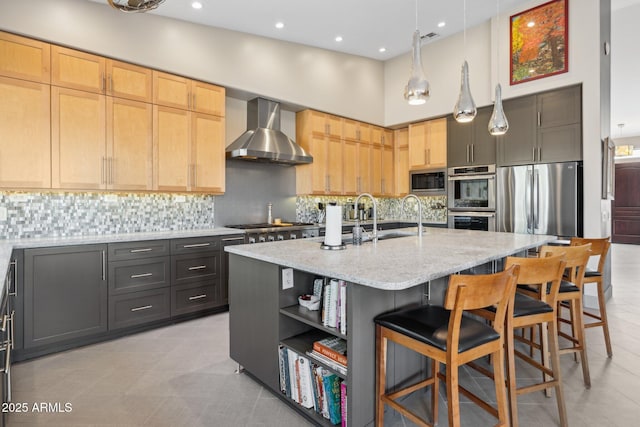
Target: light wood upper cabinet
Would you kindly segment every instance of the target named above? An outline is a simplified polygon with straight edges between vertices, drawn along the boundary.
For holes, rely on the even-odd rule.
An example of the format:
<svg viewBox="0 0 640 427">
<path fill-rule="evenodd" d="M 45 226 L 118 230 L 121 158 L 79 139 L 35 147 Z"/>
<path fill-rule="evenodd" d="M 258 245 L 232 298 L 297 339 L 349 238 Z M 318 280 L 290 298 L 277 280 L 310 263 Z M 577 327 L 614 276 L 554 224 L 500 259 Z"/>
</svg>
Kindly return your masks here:
<svg viewBox="0 0 640 427">
<path fill-rule="evenodd" d="M 153 103 L 159 105 L 187 110 L 190 106 L 190 80 L 184 77 L 153 70 Z"/>
<path fill-rule="evenodd" d="M 152 125 L 152 104 L 111 97 L 106 97 L 107 113 L 106 117 L 107 125 L 107 188 L 117 190 L 152 190 L 152 156 L 153 152 Z"/>
<path fill-rule="evenodd" d="M 376 126 L 371 126 L 371 137 L 370 139 L 372 144 L 377 145 L 389 145 L 393 144 L 393 131 Z"/>
<path fill-rule="evenodd" d="M 343 119 L 342 135 L 345 140 L 357 141 L 359 140 L 358 136 L 359 124 L 357 121 L 349 119 Z"/>
<path fill-rule="evenodd" d="M 154 70 L 153 73 L 153 100 L 154 104 L 194 111 L 220 116 L 224 116 L 225 112 L 225 90 L 221 87 Z"/>
<path fill-rule="evenodd" d="M 154 117 L 153 128 L 153 155 L 154 189 L 166 191 L 192 191 L 212 193 L 223 193 L 225 188 L 224 173 L 224 123 L 222 118 L 184 110 L 154 105 L 153 110 Z"/>
<path fill-rule="evenodd" d="M 66 189 L 80 189 L 89 190 L 105 188 L 107 175 L 105 134 L 106 124 L 105 95 L 53 86 L 51 90 L 51 101 L 52 125 L 51 129 L 52 175 L 52 182 L 53 188 Z"/>
<path fill-rule="evenodd" d="M 327 194 L 338 195 L 343 194 L 343 141 L 333 138 L 329 138 L 326 143 L 327 147 Z"/>
<path fill-rule="evenodd" d="M 46 83 L 50 83 L 50 45 L 39 41 L 26 38 L 7 33 L 0 32 L 0 75 L 37 82 Z"/>
<path fill-rule="evenodd" d="M 0 77 L 0 188 L 26 188 L 43 189 L 51 187 L 50 107 L 50 85 L 10 78 Z"/>
<path fill-rule="evenodd" d="M 225 189 L 225 154 L 224 119 L 220 117 L 198 113 L 192 113 L 191 118 L 192 125 L 191 154 L 191 175 L 189 189 L 193 191 L 212 193 L 223 193 Z"/>
<path fill-rule="evenodd" d="M 381 169 L 382 171 L 381 176 L 382 180 L 381 193 L 384 196 L 392 196 L 395 194 L 394 179 L 394 150 L 393 146 L 387 143 L 383 148 L 382 153 L 382 164 Z"/>
<path fill-rule="evenodd" d="M 446 117 L 440 119 L 432 120 L 409 125 L 409 157 L 411 169 L 421 169 L 435 167 L 446 167 L 447 126 Z"/>
<path fill-rule="evenodd" d="M 359 181 L 359 166 L 358 151 L 359 143 L 345 140 L 343 147 L 343 165 L 344 169 L 343 174 L 343 184 L 344 194 L 349 195 L 354 195 L 358 193 L 359 187 L 358 185 Z"/>
<path fill-rule="evenodd" d="M 371 145 L 367 143 L 358 143 L 358 182 L 357 193 L 359 194 L 365 192 L 371 192 L 371 183 L 372 179 L 371 174 Z"/>
<path fill-rule="evenodd" d="M 393 146 L 388 144 L 386 146 L 371 144 L 371 191 L 374 195 L 383 196 L 391 196 L 395 193 L 393 172 L 394 168 L 393 158 Z"/>
<path fill-rule="evenodd" d="M 394 173 L 395 194 L 398 196 L 403 196 L 409 193 L 409 156 L 408 133 L 408 128 L 405 128 L 394 131 Z"/>
<path fill-rule="evenodd" d="M 191 124 L 190 113 L 186 110 L 154 105 L 153 110 L 154 114 L 153 129 L 154 151 L 153 163 L 154 181 L 154 189 L 166 191 L 188 191 L 190 170 L 189 166 L 190 158 Z"/>
<path fill-rule="evenodd" d="M 97 93 L 105 93 L 105 75 L 106 59 L 103 57 L 59 46 L 51 45 L 51 85 Z"/>
<path fill-rule="evenodd" d="M 152 70 L 150 69 L 123 62 L 108 59 L 106 62 L 107 94 L 116 97 L 140 101 L 148 103 L 152 103 Z"/>
</svg>

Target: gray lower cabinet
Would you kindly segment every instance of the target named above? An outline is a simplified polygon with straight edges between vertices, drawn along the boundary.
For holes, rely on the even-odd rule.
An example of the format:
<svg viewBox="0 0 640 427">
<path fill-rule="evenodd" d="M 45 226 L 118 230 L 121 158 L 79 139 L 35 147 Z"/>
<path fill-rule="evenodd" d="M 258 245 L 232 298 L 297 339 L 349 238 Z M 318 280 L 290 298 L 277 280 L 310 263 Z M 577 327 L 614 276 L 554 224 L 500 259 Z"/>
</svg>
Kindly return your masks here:
<svg viewBox="0 0 640 427">
<path fill-rule="evenodd" d="M 24 348 L 27 349 L 59 343 L 85 337 L 106 334 L 108 327 L 108 293 L 106 275 L 106 257 L 107 245 L 83 245 L 75 246 L 33 249 L 24 250 Z"/>
<path fill-rule="evenodd" d="M 221 250 L 221 267 L 220 292 L 219 303 L 227 305 L 229 300 L 229 253 L 224 251 L 224 247 L 241 244 L 244 244 L 244 234 L 237 235 L 224 236 L 221 240 L 222 245 Z"/>
<path fill-rule="evenodd" d="M 166 240 L 146 241 L 109 244 L 109 265 L 108 269 L 109 285 L 109 330 L 117 330 L 123 328 L 143 325 L 151 322 L 169 319 L 171 312 L 171 293 L 170 289 L 171 273 L 170 241 Z"/>
</svg>

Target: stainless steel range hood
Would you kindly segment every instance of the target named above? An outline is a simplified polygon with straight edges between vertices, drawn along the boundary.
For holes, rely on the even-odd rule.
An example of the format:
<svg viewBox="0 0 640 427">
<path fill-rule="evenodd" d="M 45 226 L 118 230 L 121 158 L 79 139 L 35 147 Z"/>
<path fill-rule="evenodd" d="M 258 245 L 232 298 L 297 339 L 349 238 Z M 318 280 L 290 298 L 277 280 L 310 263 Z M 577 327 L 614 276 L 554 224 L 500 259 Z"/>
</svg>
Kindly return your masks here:
<svg viewBox="0 0 640 427">
<path fill-rule="evenodd" d="M 247 130 L 225 149 L 227 158 L 255 161 L 270 162 L 290 165 L 305 164 L 312 163 L 313 157 L 280 130 L 280 105 L 276 102 L 261 98 L 255 98 L 247 102 Z"/>
</svg>

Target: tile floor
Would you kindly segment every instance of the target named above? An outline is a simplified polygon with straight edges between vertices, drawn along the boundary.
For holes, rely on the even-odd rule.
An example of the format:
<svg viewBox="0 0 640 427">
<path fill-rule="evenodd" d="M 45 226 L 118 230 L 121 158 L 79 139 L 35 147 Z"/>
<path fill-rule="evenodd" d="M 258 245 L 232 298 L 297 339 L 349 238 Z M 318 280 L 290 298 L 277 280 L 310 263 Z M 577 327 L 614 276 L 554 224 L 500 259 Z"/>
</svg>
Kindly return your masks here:
<svg viewBox="0 0 640 427">
<path fill-rule="evenodd" d="M 228 356 L 228 314 L 220 314 L 17 364 L 13 368 L 13 402 L 27 402 L 30 412 L 9 414 L 8 426 L 44 425 L 49 426 L 216 426 L 304 426 L 309 424 L 286 405 L 245 375 L 234 374 L 235 364 Z M 574 426 L 638 426 L 640 413 L 640 297 L 635 286 L 640 274 L 640 246 L 613 245 L 612 256 L 614 294 L 608 305 L 614 355 L 612 359 L 607 359 L 600 329 L 588 329 L 587 334 L 592 386 L 589 391 L 583 387 L 581 367 L 568 355 L 561 357 L 569 423 Z M 558 426 L 555 399 L 545 398 L 541 392 L 519 397 L 520 426 Z M 493 425 L 493 419 L 470 403 L 462 400 L 462 423 L 467 426 Z M 493 384 L 465 369 L 461 377 L 470 388 L 490 396 Z M 71 412 L 33 412 L 33 403 L 71 403 Z M 397 427 L 413 424 L 392 412 L 386 419 L 386 425 Z M 425 412 L 425 394 L 412 397 L 408 403 L 418 412 Z M 527 369 L 518 369 L 518 381 L 526 383 Z M 442 399 L 440 425 L 447 425 Z"/>
</svg>

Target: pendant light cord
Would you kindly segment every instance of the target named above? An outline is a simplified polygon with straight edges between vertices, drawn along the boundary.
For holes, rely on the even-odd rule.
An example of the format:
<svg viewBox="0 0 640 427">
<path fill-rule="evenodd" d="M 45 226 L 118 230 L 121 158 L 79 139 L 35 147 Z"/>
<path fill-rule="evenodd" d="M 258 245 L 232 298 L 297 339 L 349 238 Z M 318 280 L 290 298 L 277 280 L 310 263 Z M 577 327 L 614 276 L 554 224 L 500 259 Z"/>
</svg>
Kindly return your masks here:
<svg viewBox="0 0 640 427">
<path fill-rule="evenodd" d="M 463 52 L 465 60 L 466 60 L 467 56 L 466 57 L 467 51 L 467 41 L 466 37 L 467 19 L 467 15 L 466 0 L 464 0 L 463 3 L 463 29 L 464 27 L 463 34 L 463 43 L 464 47 Z"/>
<path fill-rule="evenodd" d="M 415 27 L 417 31 L 418 29 L 418 0 L 415 0 Z"/>
<path fill-rule="evenodd" d="M 500 26 L 500 0 L 496 0 L 497 7 L 496 26 L 496 34 L 497 54 L 496 59 L 497 67 L 496 65 L 497 71 L 497 83 L 500 84 L 500 42 L 499 38 L 500 30 L 499 24 Z"/>
</svg>

